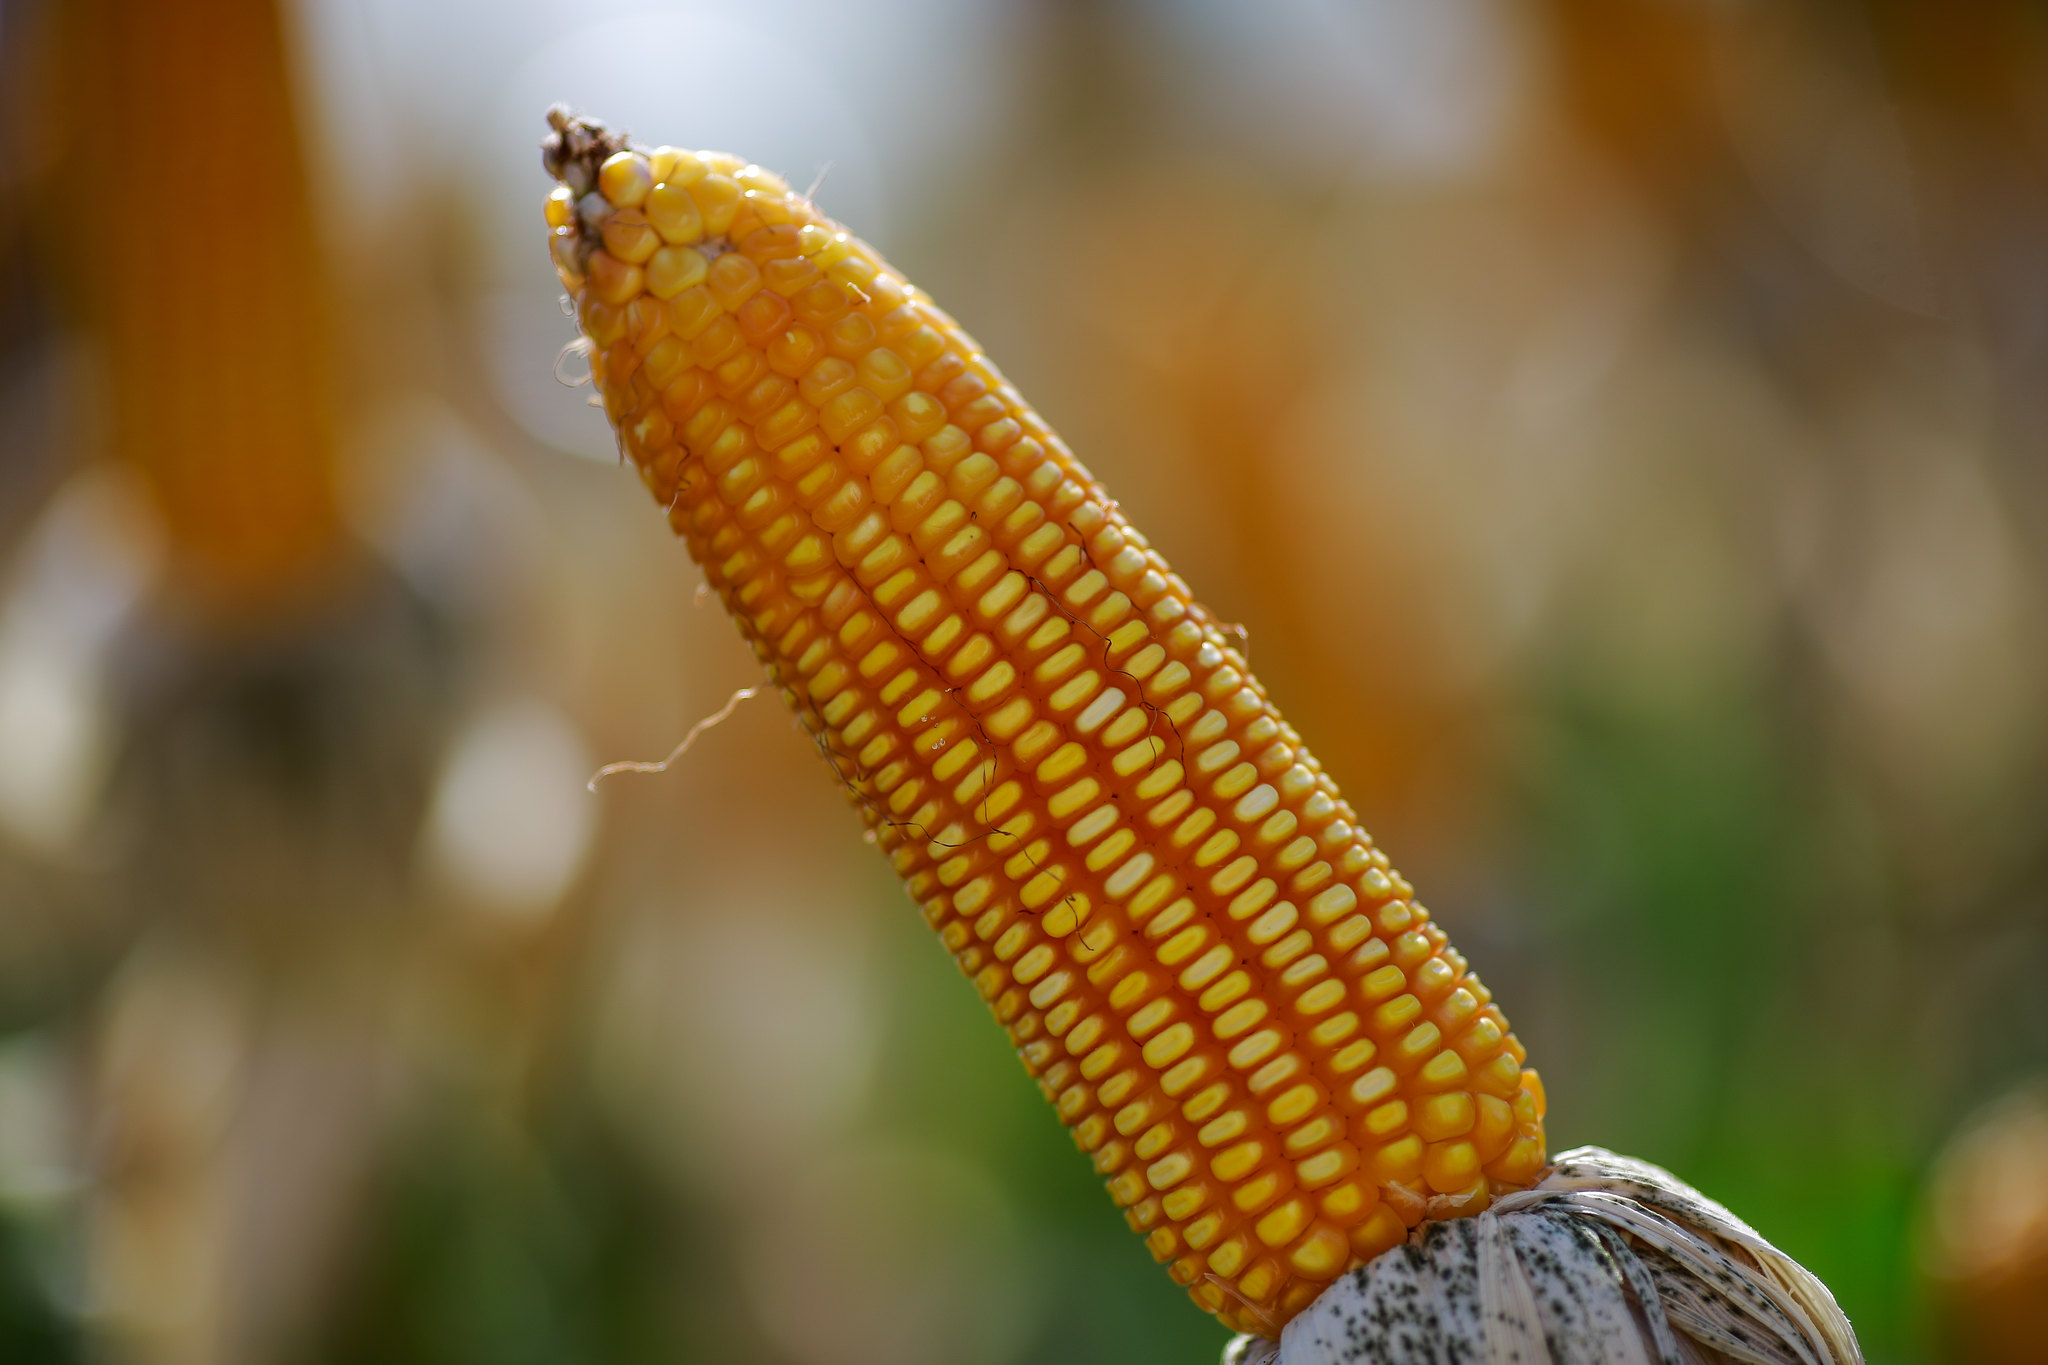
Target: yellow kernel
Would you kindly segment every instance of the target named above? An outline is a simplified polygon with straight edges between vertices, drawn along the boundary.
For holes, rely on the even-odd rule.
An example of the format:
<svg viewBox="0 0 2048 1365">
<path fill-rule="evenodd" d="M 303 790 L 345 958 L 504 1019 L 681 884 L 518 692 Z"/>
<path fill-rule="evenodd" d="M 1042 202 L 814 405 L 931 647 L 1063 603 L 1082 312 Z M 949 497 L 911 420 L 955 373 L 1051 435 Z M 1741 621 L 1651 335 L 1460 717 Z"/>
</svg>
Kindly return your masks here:
<svg viewBox="0 0 2048 1365">
<path fill-rule="evenodd" d="M 1212 1272 L 1227 1279 L 1235 1276 L 1244 1265 L 1249 1255 L 1248 1243 L 1241 1235 L 1224 1240 L 1208 1257 L 1206 1264 Z"/>
<path fill-rule="evenodd" d="M 1054 819 L 1063 819 L 1085 808 L 1100 795 L 1100 785 L 1092 778 L 1085 777 L 1056 793 L 1047 802 L 1047 809 Z"/>
<path fill-rule="evenodd" d="M 1480 1163 L 1473 1143 L 1463 1140 L 1454 1140 L 1429 1144 L 1423 1167 L 1424 1178 L 1432 1190 L 1446 1195 L 1470 1187 L 1480 1177 Z"/>
<path fill-rule="evenodd" d="M 1250 993 L 1252 983 L 1247 973 L 1240 970 L 1231 972 L 1204 990 L 1197 1002 L 1206 1013 L 1219 1013 Z"/>
<path fill-rule="evenodd" d="M 1092 905 L 1086 894 L 1076 891 L 1068 894 L 1043 914 L 1042 921 L 1045 933 L 1055 937 L 1064 937 L 1071 934 L 1088 919 L 1092 911 Z M 1024 898 L 1029 905 L 1028 897 Z"/>
<path fill-rule="evenodd" d="M 731 225 L 743 193 L 742 187 L 733 179 L 723 174 L 712 173 L 699 178 L 686 189 L 699 208 L 705 236 L 723 235 Z"/>
<path fill-rule="evenodd" d="M 1178 1006 L 1169 998 L 1160 998 L 1149 1003 L 1132 1015 L 1127 1027 L 1133 1037 L 1141 1040 L 1163 1026 L 1177 1012 Z"/>
<path fill-rule="evenodd" d="M 1422 1005 L 1413 994 L 1402 994 L 1378 1006 L 1370 1017 L 1370 1022 L 1375 1031 L 1383 1035 L 1395 1034 L 1420 1017 Z"/>
<path fill-rule="evenodd" d="M 1415 1129 L 1425 1140 L 1436 1141 L 1460 1136 L 1470 1131 L 1476 1120 L 1476 1111 L 1472 1095 L 1464 1090 L 1431 1096 L 1419 1104 L 1415 1116 Z"/>
<path fill-rule="evenodd" d="M 1212 1173 L 1228 1184 L 1234 1184 L 1259 1167 L 1267 1155 L 1265 1147 L 1257 1141 L 1241 1142 L 1223 1151 L 1211 1163 Z"/>
<path fill-rule="evenodd" d="M 1312 1215 L 1306 1201 L 1296 1198 L 1284 1202 L 1259 1219 L 1255 1225 L 1254 1231 L 1259 1240 L 1269 1247 L 1280 1247 L 1292 1242 L 1306 1230 Z"/>
<path fill-rule="evenodd" d="M 622 209 L 607 217 L 601 229 L 606 250 L 619 259 L 634 264 L 643 264 L 663 242 L 638 209 Z"/>
<path fill-rule="evenodd" d="M 1418 1071 L 1418 1080 L 1424 1087 L 1434 1089 L 1445 1089 L 1462 1084 L 1469 1074 L 1465 1061 L 1457 1052 L 1448 1049 L 1435 1055 Z"/>
<path fill-rule="evenodd" d="M 1213 1027 L 1217 1037 L 1227 1040 L 1234 1038 L 1255 1026 L 1266 1018 L 1270 1009 L 1263 1000 L 1251 999 L 1242 1001 L 1226 1010 L 1217 1018 Z"/>
<path fill-rule="evenodd" d="M 1162 1208 L 1168 1218 L 1176 1220 L 1184 1220 L 1199 1212 L 1210 1200 L 1212 1193 L 1206 1182 L 1196 1181 L 1179 1184 L 1162 1199 Z M 1196 1246 L 1190 1235 L 1189 1246 Z"/>
<path fill-rule="evenodd" d="M 1411 1133 L 1381 1144 L 1367 1159 L 1366 1167 L 1381 1186 L 1399 1183 L 1413 1186 L 1423 1175 L 1424 1146 L 1420 1138 Z"/>
<path fill-rule="evenodd" d="M 620 208 L 636 208 L 644 202 L 653 185 L 651 170 L 645 158 L 631 151 L 621 151 L 609 156 L 599 169 L 598 188 L 611 203 Z"/>
<path fill-rule="evenodd" d="M 1390 1068 L 1378 1067 L 1361 1076 L 1353 1082 L 1347 1093 L 1351 1103 L 1361 1108 L 1373 1106 L 1394 1093 L 1398 1086 L 1398 1078 Z"/>
<path fill-rule="evenodd" d="M 1276 1128 L 1288 1128 L 1305 1118 L 1322 1103 L 1322 1095 L 1315 1086 L 1305 1084 L 1296 1086 L 1286 1091 L 1268 1106 L 1267 1118 Z"/>
<path fill-rule="evenodd" d="M 1366 1114 L 1362 1122 L 1362 1129 L 1369 1136 L 1376 1138 L 1386 1138 L 1407 1128 L 1409 1120 L 1409 1112 L 1405 1101 L 1397 1099 L 1376 1107 Z"/>
<path fill-rule="evenodd" d="M 1398 1215 L 1384 1204 L 1380 1204 L 1360 1225 L 1352 1230 L 1349 1239 L 1353 1254 L 1363 1260 L 1371 1260 L 1407 1240 L 1408 1230 Z"/>
<path fill-rule="evenodd" d="M 1050 784 L 1064 783 L 1089 763 L 1089 752 L 1078 743 L 1068 742 L 1039 764 L 1036 774 L 1040 781 Z"/>
<path fill-rule="evenodd" d="M 1274 1030 L 1266 1029 L 1249 1035 L 1234 1045 L 1227 1056 L 1231 1065 L 1241 1070 L 1253 1068 L 1266 1060 L 1284 1044 L 1283 1038 Z"/>
<path fill-rule="evenodd" d="M 1292 1188 L 1291 1177 L 1278 1169 L 1269 1169 L 1241 1183 L 1232 1192 L 1232 1203 L 1242 1212 L 1249 1214 L 1269 1206 L 1281 1195 Z"/>
<path fill-rule="evenodd" d="M 1327 978 L 1300 995 L 1295 1005 L 1303 1014 L 1318 1014 L 1333 1008 L 1344 999 L 1345 989 L 1342 982 L 1334 978 Z"/>
<path fill-rule="evenodd" d="M 1378 1199 L 1378 1190 L 1368 1182 L 1356 1179 L 1348 1179 L 1321 1193 L 1320 1207 L 1323 1214 L 1342 1225 L 1349 1226 L 1360 1221 L 1372 1210 Z M 1351 1152 L 1352 1161 L 1356 1162 L 1357 1155 L 1355 1147 Z M 1320 1155 L 1309 1161 L 1319 1161 L 1325 1158 Z"/>
<path fill-rule="evenodd" d="M 1293 928 L 1298 918 L 1297 912 L 1291 903 L 1281 902 L 1269 910 L 1247 928 L 1246 937 L 1253 944 L 1263 946 L 1279 939 Z"/>
<path fill-rule="evenodd" d="M 1441 1047 L 1441 1034 L 1434 1024 L 1425 1022 L 1409 1030 L 1388 1053 L 1391 1063 L 1404 1070 L 1416 1067 L 1433 1055 Z"/>
<path fill-rule="evenodd" d="M 1331 1225 L 1323 1224 L 1317 1226 L 1290 1251 L 1287 1261 L 1297 1272 L 1313 1280 L 1332 1280 L 1343 1270 L 1349 1258 L 1351 1250 L 1349 1242 L 1343 1233 Z"/>
<path fill-rule="evenodd" d="M 1320 1151 L 1297 1164 L 1296 1173 L 1303 1189 L 1319 1189 L 1344 1177 L 1357 1168 L 1360 1158 L 1358 1150 L 1349 1143 L 1339 1142 Z"/>
<path fill-rule="evenodd" d="M 1148 852 L 1140 852 L 1126 862 L 1104 882 L 1104 893 L 1113 899 L 1122 899 L 1128 896 L 1150 875 L 1155 863 L 1153 855 Z"/>
<path fill-rule="evenodd" d="M 1249 1120 L 1244 1110 L 1232 1110 L 1212 1120 L 1198 1131 L 1197 1140 L 1204 1147 L 1214 1148 L 1242 1136 L 1247 1131 Z"/>
<path fill-rule="evenodd" d="M 1228 946 L 1219 944 L 1213 947 L 1199 959 L 1184 970 L 1178 981 L 1184 990 L 1200 990 L 1225 971 L 1235 960 L 1235 955 Z"/>
<path fill-rule="evenodd" d="M 1162 1070 L 1177 1061 L 1191 1049 L 1195 1041 L 1195 1035 L 1189 1023 L 1181 1022 L 1166 1028 L 1147 1042 L 1141 1051 L 1145 1062 L 1154 1068 Z"/>
</svg>

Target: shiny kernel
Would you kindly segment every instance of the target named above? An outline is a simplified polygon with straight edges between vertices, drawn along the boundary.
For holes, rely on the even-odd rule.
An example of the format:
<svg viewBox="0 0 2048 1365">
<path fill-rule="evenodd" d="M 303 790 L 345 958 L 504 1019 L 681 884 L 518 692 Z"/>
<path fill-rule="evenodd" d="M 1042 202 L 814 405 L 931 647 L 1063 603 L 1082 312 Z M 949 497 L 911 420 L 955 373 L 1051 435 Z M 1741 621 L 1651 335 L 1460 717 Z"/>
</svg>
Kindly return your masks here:
<svg viewBox="0 0 2048 1365">
<path fill-rule="evenodd" d="M 1326 978 L 1302 993 L 1296 1000 L 1296 1007 L 1301 1013 L 1311 1015 L 1324 1013 L 1343 1001 L 1346 992 L 1343 983 L 1335 978 Z"/>
<path fill-rule="evenodd" d="M 1361 1076 L 1353 1082 L 1346 1093 L 1351 1103 L 1362 1109 L 1377 1105 L 1395 1092 L 1399 1084 L 1397 1076 L 1389 1067 L 1378 1067 Z"/>
<path fill-rule="evenodd" d="M 1246 937 L 1252 944 L 1262 946 L 1276 941 L 1293 929 L 1298 919 L 1294 906 L 1288 902 L 1281 902 L 1264 913 L 1245 930 Z"/>
<path fill-rule="evenodd" d="M 1418 1082 L 1427 1089 L 1448 1089 L 1462 1084 L 1470 1074 L 1464 1060 L 1457 1052 L 1448 1049 L 1435 1055 L 1417 1073 Z"/>
<path fill-rule="evenodd" d="M 1472 1185 L 1480 1176 L 1480 1163 L 1474 1146 L 1468 1140 L 1434 1142 L 1429 1145 L 1424 1162 L 1424 1177 L 1430 1188 L 1438 1193 L 1448 1194 L 1463 1190 Z"/>
<path fill-rule="evenodd" d="M 1310 1208 L 1306 1201 L 1298 1198 L 1288 1200 L 1261 1217 L 1254 1226 L 1254 1234 L 1268 1247 L 1280 1247 L 1292 1242 L 1305 1231 L 1312 1217 Z"/>
<path fill-rule="evenodd" d="M 1303 1077 L 1308 1069 L 1299 1053 L 1287 1052 L 1258 1068 L 1247 1080 L 1247 1086 L 1253 1095 L 1261 1097 L 1271 1096 Z"/>
<path fill-rule="evenodd" d="M 1210 1078 L 1221 1066 L 1213 1055 L 1205 1052 L 1197 1052 L 1172 1066 L 1160 1079 L 1160 1089 L 1170 1097 L 1178 1098 Z"/>
<path fill-rule="evenodd" d="M 1197 1140 L 1203 1147 L 1214 1148 L 1239 1138 L 1249 1129 L 1249 1118 L 1244 1110 L 1232 1110 L 1206 1123 L 1197 1133 Z"/>
<path fill-rule="evenodd" d="M 1401 1184 L 1412 1186 L 1423 1177 L 1424 1145 L 1421 1139 L 1411 1133 L 1385 1143 L 1373 1151 L 1367 1159 L 1366 1167 L 1380 1185 Z"/>
<path fill-rule="evenodd" d="M 1364 1219 L 1378 1202 L 1378 1190 L 1367 1181 L 1347 1178 L 1321 1194 L 1320 1208 L 1323 1215 L 1344 1226 L 1351 1226 Z M 1309 1160 L 1314 1161 L 1324 1159 L 1320 1156 Z M 1356 1148 L 1351 1151 L 1355 1160 Z"/>
<path fill-rule="evenodd" d="M 684 186 L 670 181 L 655 186 L 645 203 L 644 210 L 648 221 L 668 244 L 675 247 L 692 247 L 704 237 L 704 221 L 697 204 Z"/>
<path fill-rule="evenodd" d="M 1315 1085 L 1302 1084 L 1287 1090 L 1268 1105 L 1267 1120 L 1277 1128 L 1289 1128 L 1315 1111 L 1323 1103 L 1323 1095 Z"/>
<path fill-rule="evenodd" d="M 1383 1036 L 1398 1033 L 1419 1018 L 1422 1012 L 1420 1003 L 1413 994 L 1402 994 L 1378 1006 L 1369 1017 L 1370 1027 Z"/>
<path fill-rule="evenodd" d="M 1163 1070 L 1188 1053 L 1196 1041 L 1192 1027 L 1184 1021 L 1167 1028 L 1145 1043 L 1142 1053 L 1145 1063 L 1157 1070 Z"/>
<path fill-rule="evenodd" d="M 1255 1262 L 1239 1279 L 1239 1292 L 1246 1298 L 1255 1302 L 1267 1299 L 1278 1289 L 1283 1273 L 1277 1264 L 1268 1259 L 1263 1258 Z"/>
<path fill-rule="evenodd" d="M 1470 1137 L 1483 1162 L 1490 1162 L 1499 1156 L 1515 1133 L 1516 1124 L 1513 1109 L 1507 1102 L 1491 1095 L 1478 1095 L 1475 1100 L 1475 1123 Z"/>
<path fill-rule="evenodd" d="M 1259 1024 L 1269 1015 L 1270 1009 L 1262 999 L 1248 999 L 1235 1004 L 1218 1016 L 1212 1028 L 1218 1038 L 1227 1040 L 1236 1037 Z"/>
<path fill-rule="evenodd" d="M 644 157 L 629 151 L 619 151 L 608 158 L 599 169 L 598 188 L 611 203 L 620 208 L 636 208 L 644 202 L 654 183 L 649 164 Z"/>
<path fill-rule="evenodd" d="M 1409 1122 L 1409 1112 L 1407 1104 L 1403 1100 L 1396 1099 L 1373 1108 L 1365 1115 L 1360 1128 L 1369 1137 L 1383 1139 L 1407 1129 Z"/>
<path fill-rule="evenodd" d="M 1289 1252 L 1288 1263 L 1299 1273 L 1311 1279 L 1326 1280 L 1334 1279 L 1345 1267 L 1351 1250 L 1348 1240 L 1343 1233 L 1334 1227 L 1324 1224 L 1316 1227 Z"/>
<path fill-rule="evenodd" d="M 1353 1255 L 1364 1261 L 1369 1261 L 1401 1244 L 1408 1238 L 1408 1229 L 1399 1217 L 1387 1205 L 1381 1204 L 1359 1225 L 1351 1230 L 1349 1241 Z"/>
<path fill-rule="evenodd" d="M 1193 1172 L 1193 1160 L 1186 1152 L 1175 1152 L 1153 1163 L 1146 1171 L 1147 1182 L 1153 1189 L 1163 1191 L 1179 1183 Z"/>
<path fill-rule="evenodd" d="M 1231 1192 L 1232 1203 L 1242 1213 L 1253 1214 L 1269 1206 L 1277 1199 L 1293 1188 L 1292 1172 L 1280 1168 L 1270 1168 L 1237 1185 Z"/>
<path fill-rule="evenodd" d="M 1333 1116 L 1325 1114 L 1308 1121 L 1287 1134 L 1282 1146 L 1289 1156 L 1298 1157 L 1317 1150 L 1341 1136 L 1342 1128 Z"/>
<path fill-rule="evenodd" d="M 1211 1171 L 1219 1179 L 1229 1184 L 1234 1184 L 1257 1169 L 1267 1158 L 1267 1150 L 1262 1143 L 1255 1141 L 1239 1143 L 1224 1150 L 1211 1163 Z"/>
<path fill-rule="evenodd" d="M 1228 1059 L 1231 1065 L 1241 1070 L 1249 1070 L 1263 1063 L 1284 1045 L 1284 1038 L 1274 1030 L 1266 1029 L 1250 1035 L 1234 1045 L 1228 1054 Z"/>
<path fill-rule="evenodd" d="M 1162 1201 L 1162 1209 L 1168 1218 L 1178 1221 L 1185 1220 L 1197 1214 L 1210 1202 L 1212 1192 L 1207 1182 L 1193 1181 L 1180 1184 L 1165 1195 Z M 1189 1246 L 1195 1245 L 1190 1236 Z"/>
<path fill-rule="evenodd" d="M 1486 1174 L 1503 1183 L 1513 1185 L 1527 1185 L 1533 1182 L 1541 1172 L 1545 1160 L 1544 1145 L 1541 1137 L 1518 1137 L 1512 1143 L 1506 1153 L 1486 1166 Z"/>
<path fill-rule="evenodd" d="M 1441 1045 L 1441 1034 L 1433 1024 L 1425 1022 L 1409 1030 L 1388 1053 L 1389 1061 L 1398 1068 L 1405 1070 L 1418 1066 L 1436 1053 Z"/>
<path fill-rule="evenodd" d="M 662 244 L 661 238 L 638 209 L 622 209 L 607 218 L 601 230 L 606 250 L 619 259 L 634 264 L 644 263 Z"/>
<path fill-rule="evenodd" d="M 1249 1257 L 1249 1246 L 1243 1235 L 1228 1238 L 1209 1254 L 1206 1263 L 1210 1271 L 1227 1279 L 1236 1275 L 1245 1265 Z"/>
<path fill-rule="evenodd" d="M 1045 933 L 1055 937 L 1067 937 L 1087 921 L 1093 908 L 1087 895 L 1078 892 L 1068 894 L 1043 914 L 1042 921 Z"/>
<path fill-rule="evenodd" d="M 1149 1002 L 1130 1017 L 1127 1027 L 1133 1038 L 1142 1040 L 1165 1025 L 1178 1011 L 1179 1007 L 1171 998 L 1162 998 Z"/>
<path fill-rule="evenodd" d="M 1219 1013 L 1249 994 L 1251 990 L 1251 980 L 1246 972 L 1241 970 L 1231 972 L 1205 989 L 1198 999 L 1198 1005 L 1206 1013 Z"/>
<path fill-rule="evenodd" d="M 1205 953 L 1180 974 L 1179 983 L 1184 990 L 1199 991 L 1219 976 L 1235 962 L 1235 953 L 1226 945 L 1218 944 Z"/>
<path fill-rule="evenodd" d="M 722 236 L 731 226 L 743 193 L 742 187 L 733 179 L 723 174 L 713 173 L 703 176 L 689 186 L 687 191 L 699 208 L 705 236 Z"/>
</svg>

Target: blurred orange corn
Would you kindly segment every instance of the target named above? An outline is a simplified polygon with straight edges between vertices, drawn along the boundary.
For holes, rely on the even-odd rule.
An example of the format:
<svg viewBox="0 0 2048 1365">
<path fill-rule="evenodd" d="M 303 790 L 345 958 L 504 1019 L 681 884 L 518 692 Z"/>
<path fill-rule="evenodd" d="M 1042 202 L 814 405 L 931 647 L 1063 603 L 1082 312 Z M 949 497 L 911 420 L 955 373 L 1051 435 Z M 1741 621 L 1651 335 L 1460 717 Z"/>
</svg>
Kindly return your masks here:
<svg viewBox="0 0 2048 1365">
<path fill-rule="evenodd" d="M 1501 1013 L 1267 697 L 1216 622 L 954 320 L 773 174 L 722 154 L 628 147 L 622 137 L 556 109 L 543 159 L 560 183 L 546 203 L 554 260 L 588 342 L 593 373 L 622 445 L 922 908 L 1152 1252 L 1203 1307 L 1237 1329 L 1271 1334 L 1347 1270 L 1402 1242 L 1423 1219 L 1471 1216 L 1544 1169 L 1543 1090 Z"/>
<path fill-rule="evenodd" d="M 104 342 L 114 451 L 141 476 L 167 533 L 173 584 L 187 603 L 234 619 L 265 618 L 298 610 L 332 578 L 346 555 L 336 478 L 338 443 L 326 267 L 318 244 L 288 80 L 283 35 L 272 0 L 86 0 L 69 14 L 74 59 L 68 81 L 81 166 L 105 160 L 117 170 L 76 177 L 80 203 L 61 223 L 80 266 L 76 276 Z"/>
</svg>

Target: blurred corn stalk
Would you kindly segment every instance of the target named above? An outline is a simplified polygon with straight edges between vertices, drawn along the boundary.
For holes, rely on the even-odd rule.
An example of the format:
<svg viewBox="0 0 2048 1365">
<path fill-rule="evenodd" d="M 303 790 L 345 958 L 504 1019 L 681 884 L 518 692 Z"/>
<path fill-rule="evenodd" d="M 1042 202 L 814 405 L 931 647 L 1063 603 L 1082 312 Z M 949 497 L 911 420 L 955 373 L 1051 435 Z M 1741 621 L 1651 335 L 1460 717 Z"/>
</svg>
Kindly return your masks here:
<svg viewBox="0 0 2048 1365">
<path fill-rule="evenodd" d="M 61 9 L 60 149 L 43 192 L 69 201 L 38 226 L 96 349 L 111 469 L 95 486 L 131 489 L 155 549 L 134 599 L 95 644 L 89 680 L 106 703 L 106 777 L 76 833 L 101 934 L 69 945 L 77 980 L 67 1041 L 83 1170 L 81 1307 L 106 1359 L 203 1365 L 273 1358 L 316 1321 L 388 1108 L 390 972 L 413 941 L 402 934 L 412 853 L 444 721 L 445 645 L 431 616 L 344 531 L 331 278 L 317 238 L 279 17 L 270 0 L 84 0 Z"/>
</svg>

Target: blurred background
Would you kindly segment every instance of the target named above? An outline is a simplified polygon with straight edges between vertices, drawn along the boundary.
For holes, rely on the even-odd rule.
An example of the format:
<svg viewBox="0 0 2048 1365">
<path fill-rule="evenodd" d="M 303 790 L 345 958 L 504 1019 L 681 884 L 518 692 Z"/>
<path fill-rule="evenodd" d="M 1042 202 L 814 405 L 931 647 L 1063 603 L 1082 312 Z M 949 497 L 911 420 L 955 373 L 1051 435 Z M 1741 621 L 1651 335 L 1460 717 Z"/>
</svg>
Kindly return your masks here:
<svg viewBox="0 0 2048 1365">
<path fill-rule="evenodd" d="M 1212 1361 L 1223 1340 L 1131 1236 L 775 701 L 745 704 L 671 772 L 583 787 L 600 762 L 659 756 L 755 670 L 557 356 L 571 336 L 542 238 L 541 112 L 563 98 L 655 142 L 730 148 L 803 184 L 962 319 L 1223 618 L 1245 621 L 1259 673 L 1504 1003 L 1550 1086 L 1553 1150 L 1592 1141 L 1660 1162 L 1722 1199 L 1833 1286 L 1875 1362 L 2048 1359 L 2048 411 L 2048 16 L 2021 0 L 1867 0 L 1805 6 L 1687 0 L 775 0 L 761 5 L 432 0 L 3 0 L 0 36 L 0 1359 L 39 1365 L 517 1365 L 584 1361 L 879 1365 Z"/>
</svg>

